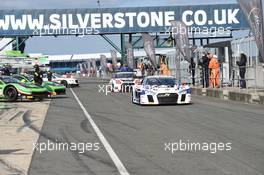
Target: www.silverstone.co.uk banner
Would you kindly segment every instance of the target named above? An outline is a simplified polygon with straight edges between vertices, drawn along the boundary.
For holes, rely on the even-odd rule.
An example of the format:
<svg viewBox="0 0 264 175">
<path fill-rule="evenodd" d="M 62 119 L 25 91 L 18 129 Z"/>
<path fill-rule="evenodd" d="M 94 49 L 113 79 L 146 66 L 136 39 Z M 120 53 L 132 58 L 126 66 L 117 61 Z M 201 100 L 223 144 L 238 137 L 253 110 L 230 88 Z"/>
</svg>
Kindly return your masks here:
<svg viewBox="0 0 264 175">
<path fill-rule="evenodd" d="M 186 6 L 151 7 L 131 8 L 117 8 L 73 9 L 26 10 L 0 10 L 0 36 L 31 35 L 66 35 L 89 34 L 93 34 L 106 33 L 110 34 L 115 33 L 130 33 L 153 32 L 165 32 L 170 30 L 169 27 L 171 26 L 170 21 L 177 20 L 182 21 L 189 27 L 194 27 L 188 30 L 198 30 L 195 28 L 208 28 L 208 30 L 214 30 L 217 28 L 223 28 L 223 30 L 240 29 L 247 29 L 249 26 L 238 4 L 222 4 L 220 5 L 208 5 Z"/>
</svg>

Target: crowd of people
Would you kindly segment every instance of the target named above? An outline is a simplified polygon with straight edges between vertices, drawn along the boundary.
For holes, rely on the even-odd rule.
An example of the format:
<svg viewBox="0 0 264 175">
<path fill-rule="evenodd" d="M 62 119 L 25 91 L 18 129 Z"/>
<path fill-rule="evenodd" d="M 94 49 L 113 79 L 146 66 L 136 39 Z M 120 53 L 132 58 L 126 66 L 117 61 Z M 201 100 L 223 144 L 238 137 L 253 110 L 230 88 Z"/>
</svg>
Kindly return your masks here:
<svg viewBox="0 0 264 175">
<path fill-rule="evenodd" d="M 204 88 L 209 88 L 207 87 L 215 88 L 219 88 L 220 86 L 220 64 L 217 55 L 215 55 L 211 52 L 208 52 L 203 55 L 201 60 L 198 64 L 202 67 L 202 84 Z"/>
<path fill-rule="evenodd" d="M 49 70 L 45 71 L 41 70 L 39 65 L 35 64 L 37 65 L 34 65 L 33 77 L 34 83 L 38 85 L 42 85 L 43 81 L 43 74 L 46 73 L 47 75 L 47 77 L 48 81 L 52 81 L 52 77 L 53 73 Z M 0 76 L 1 75 L 6 76 L 10 76 L 17 73 L 18 72 L 13 72 L 12 70 L 12 66 L 10 65 L 4 65 L 2 69 L 1 70 Z M 24 70 L 19 73 L 23 74 L 28 74 L 28 70 L 24 69 L 22 69 Z"/>
<path fill-rule="evenodd" d="M 217 55 L 215 55 L 211 52 L 206 52 L 202 57 L 201 61 L 199 61 L 198 66 L 199 64 L 202 68 L 202 84 L 204 88 L 209 88 L 207 87 L 215 88 L 219 88 L 220 86 L 220 72 L 221 66 L 218 59 Z M 239 74 L 240 76 L 239 80 L 240 86 L 242 88 L 246 88 L 246 82 L 245 77 L 246 69 L 247 57 L 245 54 L 241 53 L 240 56 L 240 60 L 236 62 L 237 66 L 239 66 Z M 195 67 L 191 66 L 191 70 L 195 71 Z M 196 74 L 192 72 L 193 82 L 194 80 L 194 74 Z"/>
<path fill-rule="evenodd" d="M 151 61 L 145 61 L 147 62 L 142 61 L 140 64 L 139 68 L 141 72 L 142 76 L 150 76 L 155 74 L 156 70 L 156 68 L 149 62 Z"/>
<path fill-rule="evenodd" d="M 112 75 L 114 72 L 119 71 L 133 71 L 133 69 L 131 70 L 128 66 L 127 64 L 124 64 L 122 67 L 120 62 L 119 61 L 115 66 L 113 63 L 107 63 L 106 66 L 107 67 L 105 67 L 101 65 L 97 68 L 97 71 L 99 75 L 99 77 L 108 76 Z"/>
<path fill-rule="evenodd" d="M 219 88 L 221 80 L 220 79 L 220 75 L 221 65 L 216 54 L 215 56 L 212 52 L 208 51 L 203 54 L 202 58 L 198 62 L 199 67 L 200 65 L 201 71 L 201 76 L 202 84 L 204 88 Z M 166 58 L 161 58 L 160 63 L 156 68 L 148 61 L 144 61 L 140 62 L 138 68 L 141 72 L 141 76 L 148 76 L 157 74 L 159 75 L 170 76 L 171 72 L 166 62 Z M 121 65 L 119 61 L 115 66 L 111 63 L 107 63 L 107 65 L 104 69 L 101 65 L 98 69 L 91 67 L 91 71 L 89 75 L 96 75 L 96 69 L 100 77 L 104 75 L 109 75 L 117 71 L 130 72 L 135 71 L 126 64 Z M 246 88 L 246 82 L 245 77 L 246 71 L 247 57 L 243 52 L 240 56 L 240 60 L 236 62 L 236 65 L 239 66 L 239 72 L 240 78 L 239 80 L 241 88 Z M 195 73 L 196 69 L 196 64 L 194 58 L 190 58 L 189 72 L 191 76 L 191 82 L 195 87 L 196 77 Z M 34 71 L 34 80 L 36 84 L 42 84 L 42 72 L 37 64 Z M 10 68 L 7 66 L 5 66 L 2 71 L 2 75 L 10 75 Z M 47 77 L 49 81 L 52 81 L 52 72 L 47 70 Z"/>
<path fill-rule="evenodd" d="M 217 56 L 211 52 L 209 51 L 208 51 L 203 54 L 202 58 L 198 61 L 198 65 L 200 66 L 201 70 L 201 76 L 202 84 L 203 88 L 218 88 L 222 85 L 220 84 L 221 80 L 221 64 Z M 148 76 L 157 74 L 159 75 L 170 76 L 171 72 L 167 64 L 166 65 L 166 61 L 165 57 L 160 59 L 160 64 L 158 64 L 157 68 L 153 66 L 150 62 L 151 61 L 141 61 L 138 68 L 140 71 L 142 76 Z M 236 62 L 237 66 L 239 66 L 239 71 L 240 79 L 239 77 L 240 87 L 242 88 L 246 88 L 246 79 L 245 81 L 246 67 L 247 59 L 246 55 L 242 53 L 240 56 L 240 60 Z M 106 69 L 105 67 L 105 71 L 101 66 L 98 69 L 100 75 L 102 75 L 103 70 L 108 75 L 116 71 L 132 71 L 134 70 L 131 68 L 126 64 L 121 65 L 119 61 L 118 64 L 114 65 L 110 63 L 108 63 Z M 194 58 L 190 58 L 189 72 L 191 76 L 191 82 L 195 87 L 196 79 L 196 62 L 195 64 Z"/>
</svg>

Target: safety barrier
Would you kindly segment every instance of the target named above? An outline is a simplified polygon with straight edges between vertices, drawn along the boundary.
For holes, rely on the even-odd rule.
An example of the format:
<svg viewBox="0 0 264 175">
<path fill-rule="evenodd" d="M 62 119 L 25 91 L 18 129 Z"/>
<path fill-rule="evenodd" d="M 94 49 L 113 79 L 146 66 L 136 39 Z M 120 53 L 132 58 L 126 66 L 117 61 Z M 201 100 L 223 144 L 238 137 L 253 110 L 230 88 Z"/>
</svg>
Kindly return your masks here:
<svg viewBox="0 0 264 175">
<path fill-rule="evenodd" d="M 185 74 L 184 75 L 180 74 L 180 80 L 184 80 L 188 79 L 189 80 L 184 82 L 191 84 L 192 84 L 192 78 L 194 78 L 195 85 L 197 86 L 210 87 L 210 79 L 213 83 L 212 85 L 211 83 L 211 88 L 225 88 L 229 87 L 234 88 L 242 88 L 241 86 L 241 82 L 245 82 L 246 86 L 245 87 L 246 90 L 250 90 L 254 89 L 256 90 L 260 89 L 264 89 L 264 71 L 260 66 L 257 70 L 255 67 L 251 66 L 245 66 L 246 71 L 246 75 L 244 79 L 240 78 L 239 71 L 239 69 L 244 67 L 231 67 L 230 69 L 230 73 L 229 70 L 225 67 L 221 67 L 219 70 L 219 74 L 217 77 L 219 81 L 219 86 L 217 86 L 216 79 L 217 78 L 211 77 L 211 73 L 209 69 L 208 68 L 208 72 L 205 71 L 207 70 L 199 67 L 197 67 L 193 69 L 195 72 L 194 77 L 192 77 L 192 74 L 190 69 L 180 69 L 179 68 L 180 72 L 185 72 Z M 175 75 L 176 69 L 171 69 L 171 72 L 172 70 L 174 77 Z M 215 71 L 217 70 L 213 70 L 211 71 Z M 223 74 L 226 73 L 225 75 Z"/>
</svg>

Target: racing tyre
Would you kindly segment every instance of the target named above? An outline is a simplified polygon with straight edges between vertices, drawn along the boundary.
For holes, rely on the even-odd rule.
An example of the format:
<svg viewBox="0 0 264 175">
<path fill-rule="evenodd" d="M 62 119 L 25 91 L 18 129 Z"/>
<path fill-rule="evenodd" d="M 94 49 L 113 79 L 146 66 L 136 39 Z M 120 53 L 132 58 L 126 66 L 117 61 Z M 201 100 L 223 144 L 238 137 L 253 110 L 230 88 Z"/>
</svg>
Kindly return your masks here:
<svg viewBox="0 0 264 175">
<path fill-rule="evenodd" d="M 5 99 L 10 102 L 12 102 L 16 101 L 18 97 L 18 93 L 15 87 L 10 86 L 9 88 L 8 86 L 6 90 L 5 88 L 4 95 Z"/>
<path fill-rule="evenodd" d="M 61 84 L 65 86 L 67 89 L 68 85 L 67 81 L 62 81 Z"/>
<path fill-rule="evenodd" d="M 111 92 L 114 92 L 114 83 L 112 83 L 111 90 Z"/>
<path fill-rule="evenodd" d="M 133 94 L 130 96 L 132 96 L 131 100 L 133 104 L 137 104 L 134 102 L 134 99 L 133 90 L 131 94 Z"/>
</svg>

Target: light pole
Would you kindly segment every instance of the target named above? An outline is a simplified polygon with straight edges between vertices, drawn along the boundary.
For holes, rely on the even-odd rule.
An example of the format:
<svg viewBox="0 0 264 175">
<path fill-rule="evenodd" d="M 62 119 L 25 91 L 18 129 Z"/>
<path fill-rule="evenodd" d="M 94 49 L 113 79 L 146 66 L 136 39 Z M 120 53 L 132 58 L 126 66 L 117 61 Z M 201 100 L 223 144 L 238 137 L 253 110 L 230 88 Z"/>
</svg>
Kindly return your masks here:
<svg viewBox="0 0 264 175">
<path fill-rule="evenodd" d="M 97 0 L 98 8 L 100 8 L 100 0 Z"/>
</svg>

